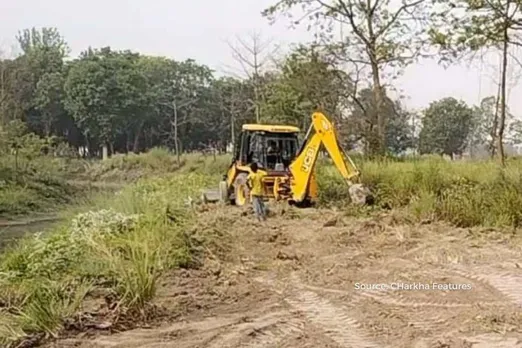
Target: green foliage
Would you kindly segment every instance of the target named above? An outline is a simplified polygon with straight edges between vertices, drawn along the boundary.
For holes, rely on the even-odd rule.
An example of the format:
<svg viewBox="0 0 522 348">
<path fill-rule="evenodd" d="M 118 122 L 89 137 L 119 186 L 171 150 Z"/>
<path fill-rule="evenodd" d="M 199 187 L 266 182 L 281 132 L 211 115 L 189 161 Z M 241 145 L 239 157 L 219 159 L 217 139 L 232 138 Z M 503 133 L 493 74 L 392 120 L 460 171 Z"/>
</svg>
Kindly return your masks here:
<svg viewBox="0 0 522 348">
<path fill-rule="evenodd" d="M 517 2 L 510 0 L 480 1 L 472 0 L 447 1 L 439 1 L 441 8 L 445 8 L 444 15 L 445 20 L 443 24 L 438 23 L 430 28 L 429 32 L 432 43 L 441 49 L 442 59 L 459 59 L 461 55 L 471 51 L 477 51 L 483 48 L 499 47 L 505 41 L 504 30 L 507 26 L 509 43 L 516 43 L 518 24 L 521 18 Z"/>
<path fill-rule="evenodd" d="M 386 130 L 386 142 L 388 151 L 394 154 L 398 154 L 408 149 L 414 147 L 414 136 L 412 126 L 412 122 L 413 115 L 405 109 L 401 103 L 397 100 L 393 100 L 385 95 L 384 102 L 384 106 L 381 108 L 386 117 L 388 124 Z M 374 121 L 372 120 L 377 110 L 376 102 L 374 94 L 371 89 L 363 89 L 358 92 L 357 101 L 353 113 L 349 116 L 346 135 L 352 142 L 362 139 L 368 142 L 372 140 L 372 130 L 374 126 Z"/>
<path fill-rule="evenodd" d="M 450 155 L 462 153 L 467 143 L 467 139 L 473 125 L 473 110 L 466 105 L 463 101 L 459 101 L 453 98 L 445 98 L 439 101 L 431 103 L 426 111 L 422 121 L 423 125 L 419 140 L 421 153 L 434 153 Z"/>
<path fill-rule="evenodd" d="M 73 188 L 66 184 L 63 179 L 63 172 L 60 172 L 59 160 L 42 154 L 46 152 L 52 152 L 55 146 L 53 137 L 43 138 L 27 131 L 27 125 L 19 121 L 10 121 L 4 127 L 0 127 L 0 215 L 22 214 L 34 211 L 47 210 L 57 204 L 70 202 L 70 195 L 74 192 Z"/>
<path fill-rule="evenodd" d="M 353 84 L 349 76 L 344 72 L 336 67 L 329 59 L 328 55 L 316 48 L 300 45 L 286 57 L 282 65 L 280 74 L 275 74 L 269 77 L 266 87 L 266 95 L 262 104 L 263 122 L 276 122 L 294 125 L 306 130 L 310 123 L 310 116 L 315 110 L 320 109 L 338 120 L 337 116 L 342 108 L 349 102 L 349 96 L 353 89 Z"/>
</svg>

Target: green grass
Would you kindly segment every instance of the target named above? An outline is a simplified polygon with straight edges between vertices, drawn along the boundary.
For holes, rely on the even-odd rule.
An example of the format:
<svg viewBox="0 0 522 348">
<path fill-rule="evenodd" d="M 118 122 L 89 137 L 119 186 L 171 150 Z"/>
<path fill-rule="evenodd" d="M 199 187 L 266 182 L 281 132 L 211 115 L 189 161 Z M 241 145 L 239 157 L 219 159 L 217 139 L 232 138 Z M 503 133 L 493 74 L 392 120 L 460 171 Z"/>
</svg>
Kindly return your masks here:
<svg viewBox="0 0 522 348">
<path fill-rule="evenodd" d="M 32 161 L 30 166 L 21 166 L 17 168 L 12 157 L 8 156 L 4 156 L 0 158 L 0 216 L 20 215 L 29 213 L 53 210 L 57 205 L 63 205 L 71 202 L 71 198 L 76 192 L 75 188 L 66 182 L 63 170 L 60 166 L 61 162 L 52 158 L 43 157 Z"/>
<path fill-rule="evenodd" d="M 418 220 L 443 220 L 460 227 L 468 227 L 480 225 L 494 227 L 520 227 L 522 220 L 522 161 L 512 159 L 503 170 L 496 162 L 486 161 L 473 162 L 459 161 L 452 162 L 431 157 L 426 159 L 403 161 L 359 162 L 363 183 L 374 190 L 379 206 L 390 209 L 403 209 Z M 319 169 L 318 177 L 320 190 L 320 203 L 324 205 L 345 205 L 349 199 L 346 187 L 332 164 L 324 164 Z"/>
<path fill-rule="evenodd" d="M 195 235 L 191 234 L 195 214 L 185 203 L 189 197 L 198 198 L 202 188 L 215 185 L 231 161 L 226 155 L 217 158 L 194 155 L 182 156 L 182 168 L 169 166 L 173 159 L 171 154 L 166 161 L 161 151 L 154 151 L 149 154 L 131 155 L 129 159 L 112 159 L 112 165 L 100 162 L 94 165 L 107 166 L 124 171 L 130 168 L 145 168 L 142 173 L 149 170 L 155 174 L 138 180 L 115 194 L 109 193 L 88 197 L 83 204 L 68 209 L 64 214 L 68 219 L 53 230 L 21 239 L 4 251 L 0 257 L 0 346 L 14 346 L 22 340 L 42 333 L 47 337 L 57 337 L 84 307 L 85 300 L 101 289 L 113 295 L 117 311 L 136 316 L 146 315 L 147 309 L 156 292 L 159 279 L 164 272 L 172 268 L 196 266 L 201 263 L 204 253 L 218 243 L 206 233 Z M 24 191 L 19 189 L 18 194 L 21 199 L 30 200 L 32 195 L 23 196 Z M 211 234 L 217 231 L 207 230 Z"/>
</svg>

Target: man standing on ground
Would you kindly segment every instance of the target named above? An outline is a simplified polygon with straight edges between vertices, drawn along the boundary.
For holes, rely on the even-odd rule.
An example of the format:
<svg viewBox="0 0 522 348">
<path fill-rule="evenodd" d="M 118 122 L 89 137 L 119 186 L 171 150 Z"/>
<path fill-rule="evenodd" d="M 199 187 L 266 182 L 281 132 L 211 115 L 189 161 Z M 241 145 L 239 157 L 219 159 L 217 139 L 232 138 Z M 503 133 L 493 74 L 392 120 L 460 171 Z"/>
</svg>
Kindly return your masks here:
<svg viewBox="0 0 522 348">
<path fill-rule="evenodd" d="M 263 199 L 263 194 L 264 190 L 263 183 L 263 178 L 266 174 L 262 171 L 258 169 L 258 165 L 255 162 L 251 164 L 251 172 L 248 176 L 247 181 L 247 186 L 249 187 L 252 198 L 253 205 L 254 211 L 258 221 L 266 221 L 266 210 Z"/>
</svg>

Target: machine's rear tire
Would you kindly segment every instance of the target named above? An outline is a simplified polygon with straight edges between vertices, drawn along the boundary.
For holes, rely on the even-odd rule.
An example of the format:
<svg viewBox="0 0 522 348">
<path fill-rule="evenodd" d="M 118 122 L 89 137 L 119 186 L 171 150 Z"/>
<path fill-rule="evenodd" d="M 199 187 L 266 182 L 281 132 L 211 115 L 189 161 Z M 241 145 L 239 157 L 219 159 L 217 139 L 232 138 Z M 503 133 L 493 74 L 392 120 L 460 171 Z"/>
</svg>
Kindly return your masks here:
<svg viewBox="0 0 522 348">
<path fill-rule="evenodd" d="M 219 200 L 221 203 L 228 204 L 229 202 L 229 196 L 228 187 L 226 181 L 221 181 L 219 184 Z"/>
<path fill-rule="evenodd" d="M 235 205 L 239 206 L 243 206 L 247 205 L 250 201 L 250 193 L 246 183 L 247 181 L 247 174 L 245 173 L 240 173 L 236 178 L 234 182 L 234 187 Z"/>
</svg>

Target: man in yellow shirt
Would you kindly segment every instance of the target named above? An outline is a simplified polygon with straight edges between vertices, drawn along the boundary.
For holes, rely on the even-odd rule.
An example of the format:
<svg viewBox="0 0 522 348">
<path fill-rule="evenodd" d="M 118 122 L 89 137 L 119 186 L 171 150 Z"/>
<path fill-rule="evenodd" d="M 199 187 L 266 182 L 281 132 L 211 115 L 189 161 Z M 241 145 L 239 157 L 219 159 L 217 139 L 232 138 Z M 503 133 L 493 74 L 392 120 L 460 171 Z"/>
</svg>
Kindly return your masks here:
<svg viewBox="0 0 522 348">
<path fill-rule="evenodd" d="M 249 187 L 252 198 L 253 205 L 255 214 L 259 222 L 260 221 L 266 221 L 266 211 L 263 199 L 263 190 L 264 192 L 263 177 L 267 174 L 262 171 L 258 169 L 258 165 L 254 162 L 251 166 L 251 172 L 247 178 L 247 186 Z"/>
</svg>

